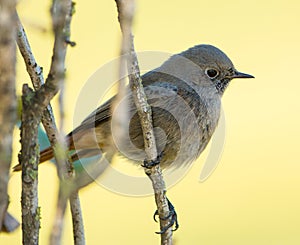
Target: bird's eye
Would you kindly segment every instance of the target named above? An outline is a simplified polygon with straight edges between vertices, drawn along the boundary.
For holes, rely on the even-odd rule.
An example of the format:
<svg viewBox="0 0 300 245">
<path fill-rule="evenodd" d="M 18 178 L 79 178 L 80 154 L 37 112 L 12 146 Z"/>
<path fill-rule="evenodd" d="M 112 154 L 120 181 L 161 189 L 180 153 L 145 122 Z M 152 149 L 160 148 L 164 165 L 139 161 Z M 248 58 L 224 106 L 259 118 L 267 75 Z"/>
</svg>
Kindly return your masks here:
<svg viewBox="0 0 300 245">
<path fill-rule="evenodd" d="M 218 76 L 219 72 L 215 69 L 209 68 L 205 70 L 206 75 L 211 79 L 212 79 Z"/>
</svg>

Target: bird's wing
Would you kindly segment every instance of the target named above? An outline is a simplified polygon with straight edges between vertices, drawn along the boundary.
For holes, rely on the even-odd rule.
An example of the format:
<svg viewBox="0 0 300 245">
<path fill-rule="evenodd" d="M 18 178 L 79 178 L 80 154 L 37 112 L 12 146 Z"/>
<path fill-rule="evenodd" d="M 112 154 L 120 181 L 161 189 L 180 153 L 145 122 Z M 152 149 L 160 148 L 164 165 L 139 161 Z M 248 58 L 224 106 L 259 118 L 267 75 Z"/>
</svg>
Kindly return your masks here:
<svg viewBox="0 0 300 245">
<path fill-rule="evenodd" d="M 111 106 L 113 101 L 115 97 L 113 97 L 110 99 L 91 113 L 88 117 L 83 120 L 82 123 L 72 132 L 74 133 L 81 130 L 96 127 L 105 121 L 110 119 L 112 115 Z M 150 105 L 155 106 L 155 103 L 158 97 L 160 101 L 161 101 L 165 100 L 163 99 L 169 100 L 174 97 L 175 97 L 177 90 L 177 86 L 162 82 L 156 82 L 151 84 L 151 89 L 149 85 L 145 87 L 145 90 L 147 95 L 148 101 Z M 129 96 L 129 104 L 134 102 L 132 96 Z M 131 110 L 136 110 L 135 106 L 129 106 Z M 163 86 L 166 89 L 162 89 Z"/>
<path fill-rule="evenodd" d="M 93 128 L 105 121 L 111 118 L 111 108 L 112 100 L 115 98 L 113 97 L 100 106 L 95 110 L 86 118 L 82 121 L 80 125 L 72 131 L 69 135 L 71 135 L 81 131 Z"/>
<path fill-rule="evenodd" d="M 113 101 L 116 97 L 113 97 L 99 107 L 93 112 L 76 128 L 72 132 L 68 134 L 67 138 L 70 149 L 74 149 L 74 141 L 76 142 L 77 148 L 90 146 L 91 144 L 94 146 L 98 143 L 104 143 L 106 134 L 109 134 L 110 130 L 110 126 L 109 122 L 112 116 L 111 106 Z M 153 107 L 164 107 L 161 105 L 166 104 L 171 105 L 171 107 L 175 107 L 176 103 L 175 102 L 177 91 L 177 87 L 167 82 L 150 79 L 154 77 L 146 77 L 143 81 L 145 81 L 145 90 L 148 100 L 149 104 Z M 136 108 L 134 104 L 133 99 L 129 91 L 128 102 L 128 115 L 131 117 L 137 113 Z M 134 136 L 142 136 L 141 127 L 139 123 L 134 123 L 130 125 L 136 130 L 129 130 L 135 132 Z M 155 116 L 159 123 L 164 119 L 158 120 L 161 116 Z M 97 139 L 95 141 L 95 135 L 97 135 Z M 138 116 L 135 120 L 139 121 Z M 163 113 L 154 113 L 158 115 Z M 130 119 L 130 123 L 133 120 Z M 99 129 L 95 131 L 94 129 Z"/>
</svg>

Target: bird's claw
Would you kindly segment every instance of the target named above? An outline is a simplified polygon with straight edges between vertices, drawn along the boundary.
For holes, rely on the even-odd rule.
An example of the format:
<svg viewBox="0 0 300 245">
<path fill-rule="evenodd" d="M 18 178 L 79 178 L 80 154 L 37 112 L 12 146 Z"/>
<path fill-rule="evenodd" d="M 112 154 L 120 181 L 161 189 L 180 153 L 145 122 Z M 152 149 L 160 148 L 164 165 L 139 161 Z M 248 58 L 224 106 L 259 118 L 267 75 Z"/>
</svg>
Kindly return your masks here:
<svg viewBox="0 0 300 245">
<path fill-rule="evenodd" d="M 158 214 L 158 210 L 156 210 L 153 216 L 154 221 L 157 222 L 159 222 L 156 220 L 156 216 L 160 215 Z"/>
<path fill-rule="evenodd" d="M 168 216 L 160 218 L 160 219 L 165 220 L 170 220 L 169 224 L 161 229 L 162 230 L 158 232 L 154 232 L 157 234 L 161 234 L 165 233 L 168 229 L 174 225 L 175 225 L 175 228 L 171 230 L 174 231 L 175 231 L 179 228 L 179 224 L 177 218 L 177 214 L 174 207 L 171 202 L 167 199 L 169 208 L 169 212 Z M 157 223 L 156 216 L 159 215 L 158 210 L 156 210 L 153 216 L 153 220 L 154 219 Z"/>
<path fill-rule="evenodd" d="M 150 169 L 155 166 L 159 164 L 161 162 L 162 154 L 159 154 L 155 160 L 149 160 L 151 161 L 147 160 L 144 160 L 143 165 L 142 163 L 142 167 L 149 169 Z"/>
<path fill-rule="evenodd" d="M 67 38 L 66 37 L 65 42 L 66 44 L 71 46 L 72 47 L 76 46 L 76 42 L 72 41 Z"/>
</svg>

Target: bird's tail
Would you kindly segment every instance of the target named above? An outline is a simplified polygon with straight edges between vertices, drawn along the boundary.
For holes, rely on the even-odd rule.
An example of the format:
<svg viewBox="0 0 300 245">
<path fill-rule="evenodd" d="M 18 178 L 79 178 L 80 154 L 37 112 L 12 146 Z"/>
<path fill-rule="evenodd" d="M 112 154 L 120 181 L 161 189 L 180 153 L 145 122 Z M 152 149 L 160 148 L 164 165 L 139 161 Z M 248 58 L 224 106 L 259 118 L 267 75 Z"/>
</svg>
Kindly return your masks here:
<svg viewBox="0 0 300 245">
<path fill-rule="evenodd" d="M 39 163 L 42 163 L 51 159 L 54 157 L 54 152 L 52 148 L 53 147 L 48 147 L 40 152 L 40 158 Z M 69 150 L 74 149 L 74 145 L 73 142 L 72 137 L 70 137 L 71 134 L 67 136 L 68 145 Z M 22 168 L 21 164 L 19 164 L 13 167 L 13 171 L 21 171 L 22 169 Z"/>
<path fill-rule="evenodd" d="M 51 159 L 54 157 L 54 153 L 52 147 L 49 147 L 40 152 L 40 159 L 39 163 L 42 163 Z"/>
</svg>

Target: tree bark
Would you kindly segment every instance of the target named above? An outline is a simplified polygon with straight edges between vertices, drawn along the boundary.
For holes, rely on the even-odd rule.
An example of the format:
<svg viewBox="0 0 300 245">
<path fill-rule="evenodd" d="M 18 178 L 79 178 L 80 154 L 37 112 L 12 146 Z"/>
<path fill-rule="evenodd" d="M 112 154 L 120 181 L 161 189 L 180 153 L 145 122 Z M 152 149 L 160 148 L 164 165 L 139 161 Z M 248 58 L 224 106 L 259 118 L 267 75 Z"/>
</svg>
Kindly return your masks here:
<svg viewBox="0 0 300 245">
<path fill-rule="evenodd" d="M 38 102 L 34 96 L 34 92 L 29 88 L 27 84 L 24 84 L 22 94 L 22 113 L 21 136 L 21 151 L 19 157 L 19 161 L 22 167 L 22 192 L 21 196 L 22 216 L 22 224 L 23 244 L 39 244 L 40 213 L 40 209 L 38 206 L 38 173 L 39 155 L 38 132 L 38 128 L 42 112 L 44 107 L 40 107 Z"/>
<path fill-rule="evenodd" d="M 70 203 L 72 215 L 73 231 L 74 240 L 74 244 L 79 245 L 84 245 L 85 243 L 85 238 L 83 222 L 82 214 L 81 209 L 80 201 L 79 196 L 77 191 L 75 191 L 70 197 Z"/>
<path fill-rule="evenodd" d="M 13 129 L 16 122 L 16 118 L 17 114 L 16 109 L 15 78 L 15 68 L 16 62 L 15 45 L 14 41 L 16 32 L 15 31 L 15 25 L 16 19 L 14 14 L 16 2 L 13 0 L 1 0 L 0 3 L 0 95 L 1 93 L 0 102 L 0 160 L 1 158 L 0 167 L 0 231 L 7 231 L 9 232 L 15 229 L 18 225 L 15 219 L 7 213 L 7 209 L 9 201 L 7 191 L 11 161 L 12 153 L 12 145 Z"/>
<path fill-rule="evenodd" d="M 25 31 L 23 26 L 17 14 L 17 43 L 22 56 L 28 73 L 35 90 L 38 90 L 44 83 L 43 69 L 39 65 L 35 59 Z M 51 105 L 49 104 L 46 108 L 44 112 L 41 120 L 45 129 L 50 142 L 52 147 L 54 147 L 57 141 L 58 135 L 57 127 L 55 121 Z"/>
</svg>

